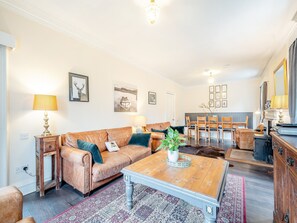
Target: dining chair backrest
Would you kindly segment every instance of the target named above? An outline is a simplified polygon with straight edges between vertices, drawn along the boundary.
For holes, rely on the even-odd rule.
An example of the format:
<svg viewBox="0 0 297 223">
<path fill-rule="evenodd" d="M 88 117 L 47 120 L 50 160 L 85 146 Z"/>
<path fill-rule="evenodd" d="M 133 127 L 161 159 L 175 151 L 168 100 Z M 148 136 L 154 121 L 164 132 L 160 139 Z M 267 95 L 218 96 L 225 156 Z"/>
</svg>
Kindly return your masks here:
<svg viewBox="0 0 297 223">
<path fill-rule="evenodd" d="M 190 119 L 190 117 L 188 116 L 186 116 L 186 123 L 187 127 L 191 126 Z"/>
<path fill-rule="evenodd" d="M 202 116 L 198 116 L 197 119 L 197 127 L 202 128 L 206 128 L 207 124 L 206 123 L 206 117 L 204 116 L 200 117 Z"/>
<path fill-rule="evenodd" d="M 248 128 L 248 121 L 249 117 L 247 115 L 246 118 L 245 124 L 246 122 L 245 126 L 246 124 L 245 128 Z"/>
<path fill-rule="evenodd" d="M 222 129 L 232 129 L 233 127 L 233 122 L 232 124 L 233 120 L 232 117 L 222 117 Z"/>
<path fill-rule="evenodd" d="M 213 117 L 214 116 L 209 116 L 208 119 L 208 124 L 209 128 L 213 128 L 212 129 L 214 128 L 217 129 L 218 127 L 218 117 L 217 116 Z"/>
</svg>

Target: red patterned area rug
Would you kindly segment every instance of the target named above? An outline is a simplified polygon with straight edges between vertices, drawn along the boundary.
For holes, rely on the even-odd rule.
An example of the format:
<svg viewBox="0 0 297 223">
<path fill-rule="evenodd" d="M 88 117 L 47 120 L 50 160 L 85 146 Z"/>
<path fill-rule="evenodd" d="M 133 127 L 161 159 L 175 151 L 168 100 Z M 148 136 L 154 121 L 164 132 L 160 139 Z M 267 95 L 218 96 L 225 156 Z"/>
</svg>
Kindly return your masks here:
<svg viewBox="0 0 297 223">
<path fill-rule="evenodd" d="M 126 207 L 125 185 L 123 180 L 121 179 L 95 194 L 50 220 L 46 221 L 49 223 L 104 223 L 106 222 L 111 223 L 144 223 L 155 223 L 159 222 L 166 223 L 181 223 L 185 222 L 192 223 L 204 222 L 204 217 L 201 210 L 180 199 L 140 184 L 135 184 L 133 197 L 134 207 L 130 212 Z M 245 178 L 228 174 L 227 179 L 224 196 L 222 200 L 220 209 L 217 220 L 218 223 L 246 223 L 245 192 Z"/>
</svg>

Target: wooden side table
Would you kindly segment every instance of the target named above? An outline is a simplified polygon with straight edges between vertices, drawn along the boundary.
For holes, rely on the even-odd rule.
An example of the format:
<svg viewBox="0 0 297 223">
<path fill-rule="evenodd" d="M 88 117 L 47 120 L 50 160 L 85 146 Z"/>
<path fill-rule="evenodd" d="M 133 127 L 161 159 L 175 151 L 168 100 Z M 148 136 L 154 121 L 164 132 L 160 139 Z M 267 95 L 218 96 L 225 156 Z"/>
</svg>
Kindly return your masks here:
<svg viewBox="0 0 297 223">
<path fill-rule="evenodd" d="M 55 186 L 57 190 L 60 189 L 59 181 L 60 177 L 60 163 L 59 140 L 59 135 L 52 135 L 48 136 L 35 136 L 36 154 L 36 190 L 40 192 L 40 197 L 44 196 L 46 190 Z M 44 182 L 44 157 L 46 156 L 51 156 L 52 166 L 51 180 Z"/>
</svg>

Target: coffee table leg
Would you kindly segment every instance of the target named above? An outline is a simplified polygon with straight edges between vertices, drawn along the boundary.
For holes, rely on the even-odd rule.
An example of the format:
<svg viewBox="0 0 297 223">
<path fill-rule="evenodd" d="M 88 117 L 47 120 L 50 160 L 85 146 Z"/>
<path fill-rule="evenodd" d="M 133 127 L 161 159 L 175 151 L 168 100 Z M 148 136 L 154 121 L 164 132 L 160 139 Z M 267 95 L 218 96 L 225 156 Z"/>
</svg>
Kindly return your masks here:
<svg viewBox="0 0 297 223">
<path fill-rule="evenodd" d="M 204 209 L 203 212 L 204 210 L 205 223 L 215 223 L 216 221 L 216 219 L 218 211 L 218 207 L 213 206 L 209 205 L 205 204 L 207 205 L 204 205 Z"/>
<path fill-rule="evenodd" d="M 134 188 L 133 182 L 131 182 L 130 176 L 126 175 L 125 174 L 124 178 L 126 186 L 126 203 L 129 210 L 131 210 L 133 207 L 133 199 L 132 199 Z"/>
</svg>

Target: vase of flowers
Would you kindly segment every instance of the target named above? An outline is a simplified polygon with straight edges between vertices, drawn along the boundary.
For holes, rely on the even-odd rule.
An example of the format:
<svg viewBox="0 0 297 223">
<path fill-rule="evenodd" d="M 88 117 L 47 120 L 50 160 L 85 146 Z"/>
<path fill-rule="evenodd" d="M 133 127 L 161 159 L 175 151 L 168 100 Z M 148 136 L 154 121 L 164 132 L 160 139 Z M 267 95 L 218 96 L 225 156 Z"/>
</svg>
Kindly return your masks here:
<svg viewBox="0 0 297 223">
<path fill-rule="evenodd" d="M 179 146 L 181 146 L 186 145 L 185 141 L 186 139 L 180 136 L 179 132 L 176 130 L 171 129 L 169 126 L 167 135 L 166 135 L 164 140 L 161 141 L 161 145 L 156 149 L 158 150 L 163 149 L 168 151 L 168 160 L 171 162 L 175 162 L 178 160 L 179 156 L 179 152 L 178 150 Z"/>
</svg>

